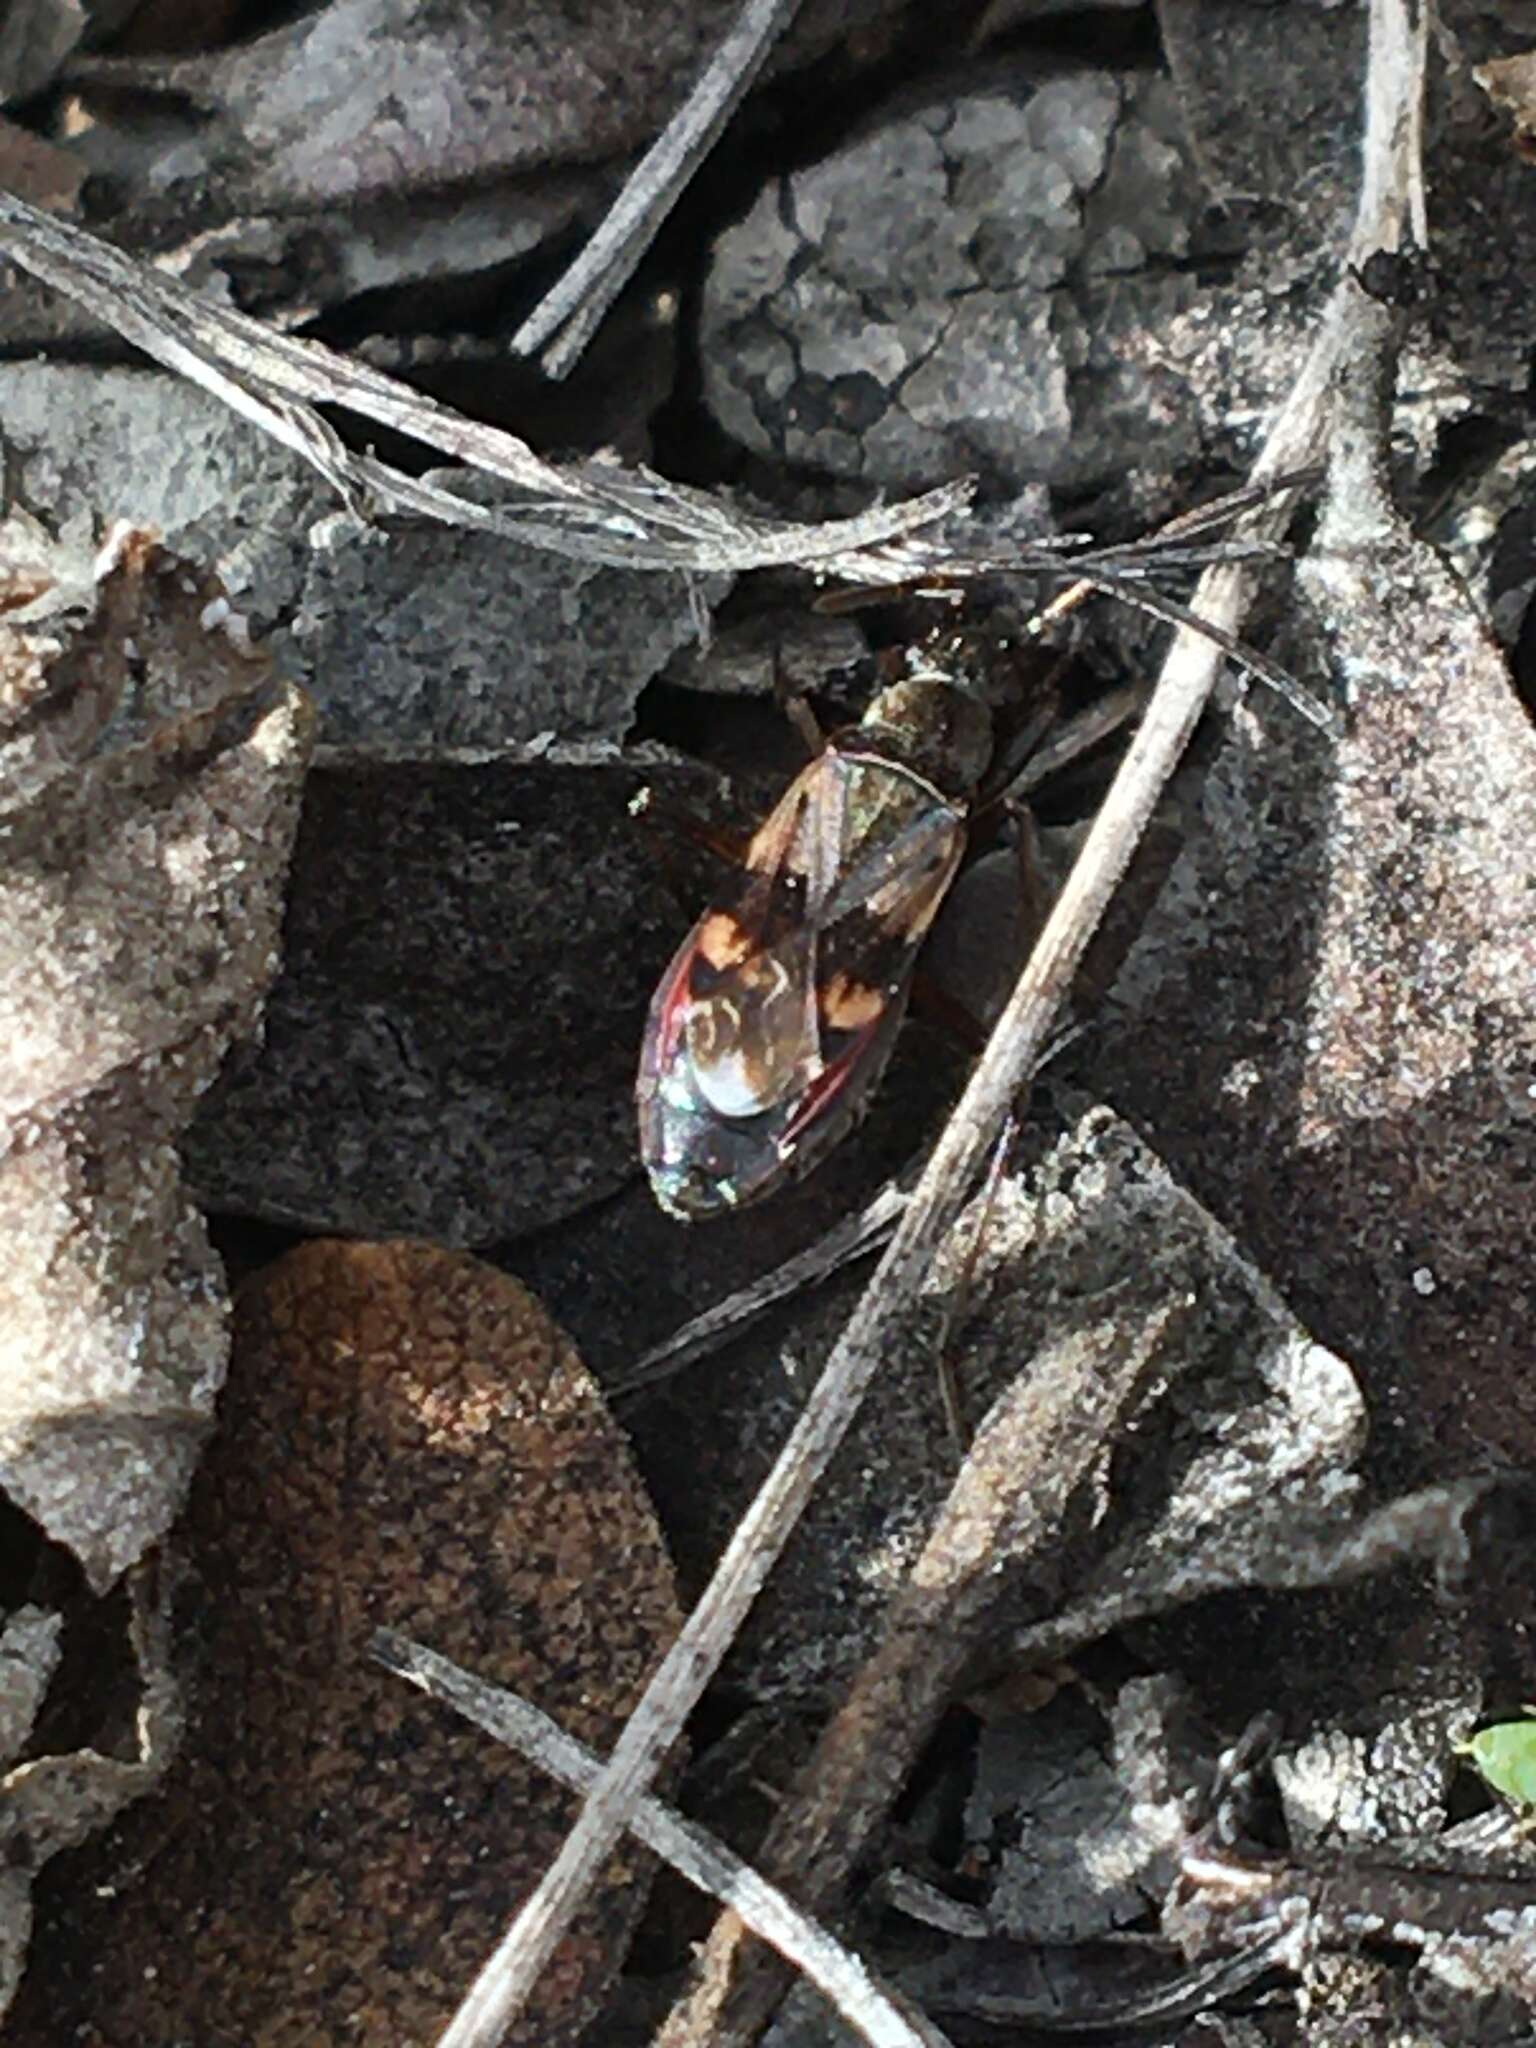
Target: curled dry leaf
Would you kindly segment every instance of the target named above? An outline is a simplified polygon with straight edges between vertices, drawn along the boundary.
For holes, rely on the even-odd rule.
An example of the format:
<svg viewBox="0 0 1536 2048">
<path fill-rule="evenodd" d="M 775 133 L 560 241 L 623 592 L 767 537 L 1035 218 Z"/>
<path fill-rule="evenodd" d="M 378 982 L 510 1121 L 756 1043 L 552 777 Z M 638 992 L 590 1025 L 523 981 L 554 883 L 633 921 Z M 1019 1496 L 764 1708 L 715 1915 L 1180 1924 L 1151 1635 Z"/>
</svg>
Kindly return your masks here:
<svg viewBox="0 0 1536 2048">
<path fill-rule="evenodd" d="M 94 120 L 139 146 L 138 202 L 180 184 L 194 188 L 204 209 L 217 200 L 235 212 L 290 205 L 303 209 L 382 193 L 398 203 L 424 191 L 494 189 L 498 181 L 621 157 L 648 140 L 671 110 L 734 14 L 733 0 L 603 0 L 595 7 L 562 0 L 528 0 L 511 10 L 452 0 L 423 11 L 410 0 L 333 0 L 326 8 L 279 16 L 276 28 L 181 57 L 88 58 L 71 67 L 72 80 L 85 86 Z M 806 8 L 782 49 L 786 64 L 818 56 L 847 32 L 849 9 L 841 0 Z M 861 0 L 863 23 L 895 10 L 890 0 Z M 161 140 L 170 109 L 176 109 L 169 146 Z M 161 112 L 160 124 L 144 122 L 148 106 Z"/>
<path fill-rule="evenodd" d="M 434 2041 L 504 1921 L 559 1846 L 572 1802 L 527 1765 L 383 1672 L 368 1654 L 373 1629 L 388 1623 L 539 1703 L 581 1739 L 605 1750 L 677 1621 L 669 1565 L 625 1445 L 569 1342 L 525 1288 L 485 1264 L 417 1242 L 371 1245 L 320 1240 L 285 1257 L 242 1291 L 221 1429 L 194 1490 L 189 1532 L 203 1585 L 208 1649 L 194 1730 L 162 1800 L 140 1807 L 112 1865 L 146 1864 L 137 1888 L 102 1902 L 112 1872 L 82 1883 L 39 1949 L 6 2038 L 39 2045 L 82 2036 L 110 2048 L 188 2040 L 203 2048 L 323 2048 L 330 2043 Z M 590 2018 L 643 1899 L 640 1852 L 627 1848 L 564 1946 L 514 2042 L 559 2048 Z"/>
<path fill-rule="evenodd" d="M 62 1617 L 27 1604 L 10 1613 L 0 1634 L 0 1840 L 0 2013 L 7 2011 L 25 1964 L 33 1917 L 32 1893 L 35 1877 L 58 1851 L 75 1847 L 112 1822 L 124 1808 L 153 1788 L 174 1754 L 181 1734 L 180 1693 L 170 1665 L 165 1606 L 154 1571 L 147 1567 L 131 1574 L 129 1635 L 138 1700 L 131 1754 L 107 1754 L 89 1747 L 16 1759 L 37 1746 L 33 1725 L 59 1667 L 62 1651 Z"/>
<path fill-rule="evenodd" d="M 20 516 L 0 528 L 0 1242 L 0 1485 L 104 1587 L 165 1531 L 177 1512 L 207 1429 L 228 1353 L 227 1306 L 220 1269 L 181 1183 L 175 1142 L 233 1040 L 252 1031 L 276 966 L 281 893 L 312 725 L 306 700 L 249 647 L 216 582 L 164 553 L 143 533 L 120 529 L 98 554 L 52 539 Z"/>
</svg>

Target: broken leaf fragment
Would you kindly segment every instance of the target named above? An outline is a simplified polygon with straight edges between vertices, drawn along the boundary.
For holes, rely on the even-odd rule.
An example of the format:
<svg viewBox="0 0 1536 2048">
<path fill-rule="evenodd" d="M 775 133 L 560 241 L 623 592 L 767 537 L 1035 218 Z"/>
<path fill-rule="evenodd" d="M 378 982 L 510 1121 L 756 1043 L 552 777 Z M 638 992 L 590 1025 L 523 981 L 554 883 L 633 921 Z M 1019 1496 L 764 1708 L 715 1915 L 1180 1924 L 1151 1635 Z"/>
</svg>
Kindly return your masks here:
<svg viewBox="0 0 1536 2048">
<path fill-rule="evenodd" d="M 580 1739 L 606 1751 L 677 1625 L 670 1564 L 625 1442 L 569 1341 L 522 1285 L 486 1264 L 421 1242 L 370 1244 L 316 1240 L 258 1274 L 237 1297 L 235 1348 L 216 1437 L 195 1484 L 185 1532 L 200 1593 L 199 1636 L 206 1650 L 188 1741 L 158 1800 L 137 1809 L 93 1870 L 78 1876 L 39 1942 L 5 2039 L 35 2047 L 81 2038 L 121 2048 L 185 2041 L 208 2048 L 317 2048 L 434 2042 L 504 1924 L 560 1846 L 574 1802 L 539 1772 L 382 1670 L 369 1654 L 376 1627 L 403 1629 L 482 1676 L 525 1694 Z M 580 2035 L 621 1958 L 649 1882 L 644 1852 L 626 1845 L 563 1945 L 513 2043 L 560 2048 Z"/>
<path fill-rule="evenodd" d="M 107 1754 L 89 1746 L 67 1752 L 37 1754 L 34 1724 L 61 1662 L 63 1623 L 61 1615 L 26 1604 L 10 1612 L 0 1633 L 0 1925 L 0 2015 L 9 2008 L 24 1968 L 32 1929 L 34 1879 L 57 1853 L 83 1843 L 155 1786 L 176 1750 L 181 1730 L 180 1693 L 169 1664 L 164 1607 L 150 1569 L 131 1574 L 129 1635 L 139 1697 L 131 1754 Z"/>
<path fill-rule="evenodd" d="M 56 1540 L 70 1547 L 100 1591 L 162 1535 L 177 1514 L 211 1419 L 228 1352 L 227 1305 L 221 1270 L 181 1183 L 176 1141 L 233 1041 L 254 1031 L 277 961 L 282 889 L 311 735 L 308 702 L 251 649 L 215 578 L 167 555 L 143 532 L 119 528 L 101 549 L 55 538 L 19 514 L 0 526 L 0 1242 L 0 1486 Z"/>
</svg>

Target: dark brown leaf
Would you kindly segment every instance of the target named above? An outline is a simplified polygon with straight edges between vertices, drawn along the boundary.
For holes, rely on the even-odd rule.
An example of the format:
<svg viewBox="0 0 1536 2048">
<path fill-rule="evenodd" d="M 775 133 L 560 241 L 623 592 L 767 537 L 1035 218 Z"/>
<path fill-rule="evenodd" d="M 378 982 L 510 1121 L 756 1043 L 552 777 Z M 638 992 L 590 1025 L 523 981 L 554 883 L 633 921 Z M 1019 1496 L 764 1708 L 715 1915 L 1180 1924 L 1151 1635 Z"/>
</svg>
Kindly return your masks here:
<svg viewBox="0 0 1536 2048">
<path fill-rule="evenodd" d="M 147 1865 L 135 1889 L 102 1905 L 99 1867 L 43 1943 L 12 2023 L 18 2043 L 84 2037 L 120 2048 L 186 2039 L 208 2048 L 323 2048 L 323 2044 L 432 2042 L 505 1919 L 557 1848 L 572 1803 L 529 1767 L 381 1671 L 368 1652 L 377 1625 L 401 1628 L 541 1704 L 581 1739 L 605 1749 L 676 1622 L 669 1565 L 624 1444 L 569 1342 L 524 1288 L 487 1265 L 419 1243 L 370 1245 L 317 1240 L 260 1274 L 242 1294 L 222 1431 L 196 1488 L 189 1531 L 204 1587 L 209 1654 L 193 1736 L 162 1800 L 138 1810 L 116 1860 Z M 516 2041 L 548 2048 L 574 2040 L 619 1959 L 646 1887 L 639 1852 L 629 1849 L 565 1945 Z"/>
</svg>

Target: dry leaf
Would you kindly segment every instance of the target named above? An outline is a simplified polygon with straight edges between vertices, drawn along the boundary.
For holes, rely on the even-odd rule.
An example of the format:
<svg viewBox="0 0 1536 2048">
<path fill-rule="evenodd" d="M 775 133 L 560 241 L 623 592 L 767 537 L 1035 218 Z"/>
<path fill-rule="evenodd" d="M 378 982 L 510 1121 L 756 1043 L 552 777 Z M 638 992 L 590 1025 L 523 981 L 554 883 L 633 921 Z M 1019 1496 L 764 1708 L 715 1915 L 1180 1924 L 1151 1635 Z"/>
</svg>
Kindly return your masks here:
<svg viewBox="0 0 1536 2048">
<path fill-rule="evenodd" d="M 1528 50 L 1509 57 L 1493 60 L 1473 68 L 1472 76 L 1493 103 L 1511 116 L 1519 138 L 1528 148 L 1536 139 L 1536 50 Z"/>
<path fill-rule="evenodd" d="M 234 1039 L 253 1031 L 277 961 L 280 897 L 311 726 L 306 700 L 247 647 L 216 582 L 161 552 L 145 534 L 122 530 L 95 556 L 17 517 L 0 530 L 0 1234 L 8 1250 L 0 1285 L 0 1485 L 56 1539 L 72 1548 L 99 1591 L 161 1535 L 177 1513 L 208 1427 L 227 1356 L 227 1308 L 221 1272 L 181 1183 L 175 1142 Z"/>
<path fill-rule="evenodd" d="M 369 1245 L 319 1240 L 289 1255 L 243 1290 L 219 1435 L 196 1485 L 188 1530 L 205 1588 L 209 1661 L 198 1690 L 198 1721 L 163 1801 L 139 1809 L 106 1877 L 98 1870 L 40 1948 L 6 2039 L 51 2044 L 76 2035 L 119 2048 L 186 2040 L 207 2048 L 320 2048 L 340 2043 L 432 2042 L 506 1919 L 560 1843 L 572 1802 L 539 1774 L 379 1668 L 368 1653 L 373 1628 L 388 1623 L 535 1700 L 581 1739 L 606 1749 L 677 1622 L 668 1560 L 624 1442 L 569 1342 L 521 1285 L 474 1259 L 415 1242 Z M 590 2018 L 644 1899 L 644 1862 L 629 1848 L 567 1942 L 514 2042 L 559 2048 Z M 100 1900 L 125 1860 L 145 1870 L 131 1893 Z"/>
<path fill-rule="evenodd" d="M 651 846 L 624 810 L 641 787 L 677 804 L 708 803 L 715 790 L 706 773 L 658 754 L 580 746 L 501 751 L 497 759 L 372 761 L 323 751 L 306 787 L 285 930 L 285 968 L 270 997 L 263 1045 L 234 1059 L 201 1107 L 185 1149 L 192 1183 L 209 1208 L 315 1231 L 374 1237 L 418 1235 L 459 1247 L 486 1246 L 552 1224 L 637 1178 L 633 1101 L 635 1054 L 648 998 L 677 938 L 679 910 Z"/>
<path fill-rule="evenodd" d="M 1333 1348 L 1351 1360 L 1370 1404 L 1377 1471 L 1394 1488 L 1493 1460 L 1524 1467 L 1536 1448 L 1536 1399 L 1528 1369 L 1536 1231 L 1536 947 L 1529 873 L 1536 826 L 1536 737 L 1501 656 L 1463 586 L 1395 514 L 1373 526 L 1361 492 L 1341 498 L 1357 530 L 1326 529 L 1301 573 L 1350 694 L 1349 732 L 1332 750 L 1295 726 L 1240 719 L 1202 788 L 1202 818 L 1116 988 L 1121 1010 L 1090 1049 L 1095 1078 Z"/>
</svg>

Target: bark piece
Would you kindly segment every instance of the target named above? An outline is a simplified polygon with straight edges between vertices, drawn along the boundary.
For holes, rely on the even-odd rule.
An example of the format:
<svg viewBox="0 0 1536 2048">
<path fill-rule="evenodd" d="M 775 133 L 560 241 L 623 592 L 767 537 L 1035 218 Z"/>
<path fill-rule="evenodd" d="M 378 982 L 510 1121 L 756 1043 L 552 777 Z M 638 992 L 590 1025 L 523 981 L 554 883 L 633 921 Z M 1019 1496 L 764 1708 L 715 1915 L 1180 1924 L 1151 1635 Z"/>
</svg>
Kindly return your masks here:
<svg viewBox="0 0 1536 2048">
<path fill-rule="evenodd" d="M 1355 482 L 1302 572 L 1350 695 L 1350 732 L 1331 753 L 1295 724 L 1239 719 L 1205 783 L 1203 816 L 1117 986 L 1126 1015 L 1088 1049 L 1099 1082 L 1278 1281 L 1318 1335 L 1352 1358 L 1374 1406 L 1374 1469 L 1393 1485 L 1498 1459 L 1520 1467 L 1536 1462 L 1536 1406 L 1527 1369 L 1536 1224 L 1529 1188 L 1536 1170 L 1536 942 L 1531 927 L 1530 849 L 1536 830 L 1536 739 L 1494 642 L 1442 559 L 1410 535 L 1400 515 Z"/>
<path fill-rule="evenodd" d="M 0 184 L 35 204 L 65 213 L 73 213 L 85 174 L 84 168 L 68 152 L 40 138 L 13 121 L 0 116 Z"/>
<path fill-rule="evenodd" d="M 25 500 L 59 526 L 98 506 L 159 531 L 170 547 L 216 565 L 231 595 L 322 710 L 325 738 L 361 747 L 499 747 L 545 735 L 623 737 L 645 684 L 675 652 L 696 638 L 704 607 L 723 593 L 726 579 L 664 576 L 572 561 L 492 535 L 415 522 L 396 522 L 387 533 L 338 511 L 334 495 L 300 459 L 194 386 L 165 374 L 111 366 L 25 361 L 0 364 L 0 415 Z M 430 476 L 482 504 L 507 503 L 514 494 L 487 478 L 436 470 Z"/>
<path fill-rule="evenodd" d="M 333 0 L 331 5 L 224 49 L 178 59 L 81 62 L 73 74 L 87 84 L 128 89 L 179 118 L 181 145 L 153 182 L 195 185 L 215 171 L 237 207 L 306 206 L 494 180 L 509 173 L 621 156 L 649 139 L 682 97 L 733 14 L 733 0 L 546 0 L 509 12 L 451 0 L 424 13 L 411 0 Z M 812 7 L 783 47 L 783 62 L 805 61 L 849 29 L 894 11 L 888 0 L 835 0 Z M 97 118 L 143 123 L 144 109 L 130 100 L 124 114 L 108 94 Z"/>
<path fill-rule="evenodd" d="M 88 21 L 80 0 L 13 0 L 0 17 L 0 104 L 24 100 L 45 89 L 81 38 Z"/>
<path fill-rule="evenodd" d="M 721 425 L 749 448 L 786 464 L 903 486 L 973 468 L 1013 488 L 1041 478 L 1069 489 L 1097 482 L 1128 456 L 1173 467 L 1199 444 L 1201 403 L 1187 363 L 1161 339 L 1187 321 L 1199 294 L 1182 272 L 1192 248 L 1199 192 L 1188 175 L 1173 90 L 1162 80 L 1127 87 L 1108 69 L 1033 78 L 1016 65 L 962 96 L 898 114 L 819 162 L 765 187 L 747 218 L 719 238 L 706 285 L 701 338 L 706 399 Z"/>
</svg>

